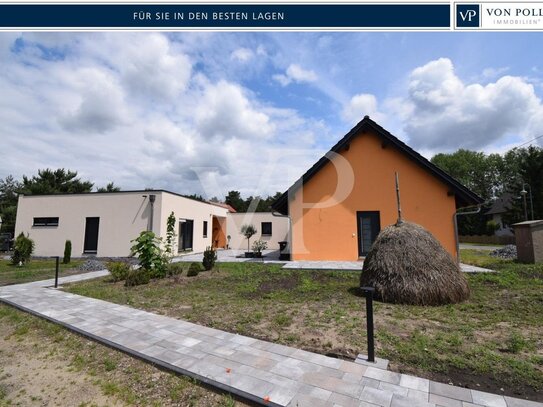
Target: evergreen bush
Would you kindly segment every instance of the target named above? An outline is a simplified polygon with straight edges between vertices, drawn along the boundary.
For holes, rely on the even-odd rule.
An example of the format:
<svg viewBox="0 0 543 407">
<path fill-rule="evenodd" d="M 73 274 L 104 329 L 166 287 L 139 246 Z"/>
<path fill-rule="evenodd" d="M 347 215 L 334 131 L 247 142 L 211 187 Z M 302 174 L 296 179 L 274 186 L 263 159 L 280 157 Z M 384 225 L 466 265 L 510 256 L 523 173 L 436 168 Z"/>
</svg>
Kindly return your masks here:
<svg viewBox="0 0 543 407">
<path fill-rule="evenodd" d="M 20 263 L 24 264 L 30 261 L 35 246 L 34 241 L 27 236 L 26 237 L 22 231 L 15 240 L 14 245 L 14 251 L 12 257 L 11 256 L 12 263 L 16 265 Z"/>
<path fill-rule="evenodd" d="M 207 271 L 211 270 L 214 266 L 217 259 L 217 255 L 216 250 L 215 250 L 211 247 L 208 246 L 204 252 L 203 255 L 203 261 L 202 263 L 205 270 Z"/>
<path fill-rule="evenodd" d="M 65 245 L 63 261 L 63 264 L 69 264 L 71 260 L 72 244 L 70 240 L 66 240 Z"/>
</svg>

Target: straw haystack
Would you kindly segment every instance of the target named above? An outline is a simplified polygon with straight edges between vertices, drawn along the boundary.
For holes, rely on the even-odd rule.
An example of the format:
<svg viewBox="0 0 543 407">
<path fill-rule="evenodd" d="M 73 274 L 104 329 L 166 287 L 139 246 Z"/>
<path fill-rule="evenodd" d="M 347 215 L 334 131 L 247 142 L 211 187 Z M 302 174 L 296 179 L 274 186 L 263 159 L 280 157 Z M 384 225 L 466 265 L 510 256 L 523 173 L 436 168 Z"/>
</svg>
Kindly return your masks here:
<svg viewBox="0 0 543 407">
<path fill-rule="evenodd" d="M 458 265 L 432 234 L 417 224 L 406 222 L 402 222 L 387 227 L 380 232 L 364 262 L 360 283 L 362 287 L 375 287 L 376 297 L 385 302 L 419 305 L 438 305 L 461 302 L 469 298 L 469 288 L 466 279 L 460 271 Z"/>
</svg>

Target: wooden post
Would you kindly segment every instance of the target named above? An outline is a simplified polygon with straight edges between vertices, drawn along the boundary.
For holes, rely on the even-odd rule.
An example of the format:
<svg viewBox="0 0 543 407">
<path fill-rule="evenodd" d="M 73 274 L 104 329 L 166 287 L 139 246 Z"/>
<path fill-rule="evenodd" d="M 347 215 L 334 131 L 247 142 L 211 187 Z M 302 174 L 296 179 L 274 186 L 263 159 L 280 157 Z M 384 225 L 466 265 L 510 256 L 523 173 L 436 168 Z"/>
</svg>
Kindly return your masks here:
<svg viewBox="0 0 543 407">
<path fill-rule="evenodd" d="M 400 193 L 399 182 L 399 176 L 397 172 L 395 172 L 395 178 L 396 190 L 397 202 L 398 214 L 397 225 L 403 223 L 401 209 Z"/>
</svg>

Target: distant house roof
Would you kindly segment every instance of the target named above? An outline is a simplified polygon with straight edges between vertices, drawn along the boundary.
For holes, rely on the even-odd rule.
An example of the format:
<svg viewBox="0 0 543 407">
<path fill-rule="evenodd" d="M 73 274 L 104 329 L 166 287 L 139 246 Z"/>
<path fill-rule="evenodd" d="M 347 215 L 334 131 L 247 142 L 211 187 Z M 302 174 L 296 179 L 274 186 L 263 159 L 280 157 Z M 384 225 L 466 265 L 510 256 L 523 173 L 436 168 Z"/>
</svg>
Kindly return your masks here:
<svg viewBox="0 0 543 407">
<path fill-rule="evenodd" d="M 206 201 L 209 203 L 226 209 L 231 213 L 236 213 L 237 211 L 230 205 L 226 203 L 218 202 Z"/>
<path fill-rule="evenodd" d="M 486 215 L 500 214 L 508 212 L 512 207 L 513 200 L 514 198 L 514 194 L 508 192 L 504 193 L 498 198 L 494 200 L 490 208 L 486 213 Z"/>
<path fill-rule="evenodd" d="M 353 138 L 361 133 L 371 130 L 381 137 L 382 137 L 384 142 L 394 146 L 416 163 L 428 171 L 451 188 L 451 191 L 455 193 L 457 207 L 469 206 L 483 203 L 483 199 L 462 184 L 451 176 L 404 143 L 367 116 L 366 116 L 354 127 L 335 145 L 331 148 L 331 152 L 339 153 Z M 330 161 L 326 154 L 319 160 L 297 181 L 272 204 L 273 209 L 283 214 L 288 214 L 288 192 L 296 190 L 299 186 L 304 184 L 308 181 L 321 169 Z"/>
</svg>

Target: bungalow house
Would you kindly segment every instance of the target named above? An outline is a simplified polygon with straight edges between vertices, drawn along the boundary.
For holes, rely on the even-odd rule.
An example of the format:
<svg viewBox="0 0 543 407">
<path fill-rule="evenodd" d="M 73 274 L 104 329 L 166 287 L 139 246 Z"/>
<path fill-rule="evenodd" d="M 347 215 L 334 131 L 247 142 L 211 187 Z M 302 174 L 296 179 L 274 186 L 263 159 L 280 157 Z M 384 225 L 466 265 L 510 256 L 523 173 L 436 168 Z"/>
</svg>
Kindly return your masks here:
<svg viewBox="0 0 543 407">
<path fill-rule="evenodd" d="M 272 205 L 273 209 L 283 215 L 288 215 L 291 221 L 290 251 L 292 260 L 356 260 L 368 253 L 373 242 L 381 229 L 396 222 L 398 215 L 395 182 L 395 172 L 399 175 L 402 214 L 404 219 L 420 224 L 431 232 L 452 256 L 456 256 L 455 212 L 459 208 L 482 203 L 481 198 L 366 116 L 318 161 Z"/>
<path fill-rule="evenodd" d="M 66 239 L 72 241 L 72 256 L 124 257 L 130 255 L 131 240 L 137 237 L 142 230 L 152 230 L 158 237 L 166 238 L 167 218 L 174 212 L 176 239 L 173 250 L 177 253 L 202 252 L 209 246 L 220 248 L 246 249 L 246 241 L 241 234 L 241 222 L 254 224 L 258 232 L 252 240 L 261 239 L 269 242 L 268 247 L 272 249 L 278 249 L 278 241 L 286 240 L 288 219 L 274 216 L 269 212 L 236 216 L 235 210 L 227 205 L 196 200 L 166 190 L 142 190 L 98 193 L 41 195 L 19 195 L 15 233 L 28 233 L 35 243 L 35 256 L 55 256 L 62 255 Z"/>
</svg>

